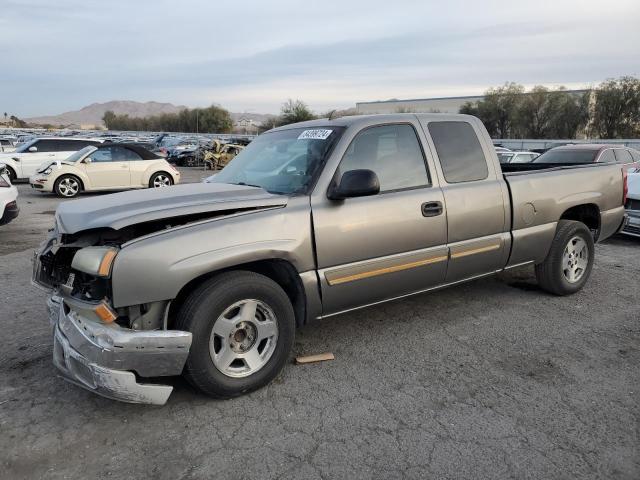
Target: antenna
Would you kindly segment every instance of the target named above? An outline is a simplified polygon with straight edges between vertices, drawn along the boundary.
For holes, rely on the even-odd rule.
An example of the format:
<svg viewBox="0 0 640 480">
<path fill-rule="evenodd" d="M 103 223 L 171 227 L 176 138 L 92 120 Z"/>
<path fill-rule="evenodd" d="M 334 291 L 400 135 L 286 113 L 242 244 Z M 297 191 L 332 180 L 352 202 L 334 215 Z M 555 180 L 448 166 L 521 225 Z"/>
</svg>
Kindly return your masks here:
<svg viewBox="0 0 640 480">
<path fill-rule="evenodd" d="M 328 116 L 328 120 L 332 120 L 333 119 L 333 115 L 335 114 L 337 110 L 334 109 L 330 111 Z"/>
</svg>

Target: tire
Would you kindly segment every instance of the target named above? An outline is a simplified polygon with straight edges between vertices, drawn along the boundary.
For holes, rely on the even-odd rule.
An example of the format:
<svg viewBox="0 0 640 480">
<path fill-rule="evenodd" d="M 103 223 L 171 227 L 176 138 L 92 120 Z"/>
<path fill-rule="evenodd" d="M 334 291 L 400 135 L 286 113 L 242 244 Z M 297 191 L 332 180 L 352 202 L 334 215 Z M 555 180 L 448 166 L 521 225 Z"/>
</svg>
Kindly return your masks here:
<svg viewBox="0 0 640 480">
<path fill-rule="evenodd" d="M 7 166 L 6 167 L 7 174 L 9 178 L 9 182 L 14 185 L 17 178 L 17 174 L 16 173 L 11 167 Z"/>
<path fill-rule="evenodd" d="M 246 271 L 233 271 L 220 274 L 206 282 L 189 295 L 178 313 L 175 328 L 190 332 L 194 336 L 183 374 L 190 383 L 205 394 L 215 398 L 231 398 L 264 386 L 276 377 L 287 361 L 293 344 L 295 333 L 295 319 L 292 305 L 287 295 L 278 284 L 263 275 Z M 252 301 L 257 303 L 251 316 Z"/>
<path fill-rule="evenodd" d="M 78 195 L 82 188 L 82 183 L 79 178 L 73 175 L 62 175 L 55 181 L 53 190 L 55 194 L 61 197 L 66 198 L 72 198 Z"/>
<path fill-rule="evenodd" d="M 589 278 L 593 265 L 595 251 L 593 237 L 588 227 L 579 221 L 560 220 L 549 252 L 544 261 L 535 267 L 536 278 L 540 287 L 547 292 L 560 296 L 573 294 L 581 290 Z"/>
<path fill-rule="evenodd" d="M 149 188 L 160 188 L 169 186 L 173 185 L 173 179 L 169 173 L 161 171 L 153 174 L 150 179 L 149 184 Z"/>
</svg>

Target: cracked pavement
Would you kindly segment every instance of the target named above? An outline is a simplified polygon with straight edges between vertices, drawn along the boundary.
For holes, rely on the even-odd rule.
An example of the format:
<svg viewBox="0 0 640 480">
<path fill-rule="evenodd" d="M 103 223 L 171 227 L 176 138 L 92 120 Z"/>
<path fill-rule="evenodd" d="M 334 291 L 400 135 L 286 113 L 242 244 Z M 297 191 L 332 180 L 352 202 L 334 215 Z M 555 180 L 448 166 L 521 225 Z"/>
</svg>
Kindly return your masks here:
<svg viewBox="0 0 640 480">
<path fill-rule="evenodd" d="M 45 311 L 45 294 L 30 286 L 30 253 L 51 223 L 51 214 L 59 200 L 30 191 L 27 185 L 19 185 L 22 213 L 15 222 L 0 228 L 0 287 L 4 302 L 0 315 L 3 331 L 0 358 L 0 469 L 3 479 L 41 478 L 292 479 L 392 478 L 517 479 L 640 479 L 640 300 L 640 240 L 616 237 L 598 245 L 593 273 L 585 289 L 572 297 L 553 297 L 538 290 L 529 268 L 323 320 L 298 331 L 292 356 L 330 351 L 336 355 L 334 361 L 302 366 L 288 364 L 278 378 L 266 388 L 234 400 L 216 401 L 199 394 L 178 377 L 172 380 L 174 392 L 164 407 L 123 404 L 99 397 L 60 380 L 51 362 L 52 341 Z M 196 181 L 203 172 L 186 172 Z"/>
</svg>

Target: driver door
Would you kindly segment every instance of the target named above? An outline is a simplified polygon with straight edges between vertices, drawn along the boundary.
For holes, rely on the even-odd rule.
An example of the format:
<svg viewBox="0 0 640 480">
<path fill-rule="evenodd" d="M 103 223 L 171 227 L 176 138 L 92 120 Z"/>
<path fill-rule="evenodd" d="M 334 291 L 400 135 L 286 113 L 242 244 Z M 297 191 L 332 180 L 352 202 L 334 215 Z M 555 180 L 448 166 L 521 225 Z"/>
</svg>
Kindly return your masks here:
<svg viewBox="0 0 640 480">
<path fill-rule="evenodd" d="M 328 315 L 431 288 L 444 282 L 448 262 L 447 227 L 443 192 L 428 173 L 426 158 L 420 143 L 419 126 L 412 122 L 369 127 L 362 130 L 355 136 L 343 157 L 334 178 L 339 179 L 345 171 L 361 169 L 371 170 L 377 175 L 381 190 L 377 195 L 351 198 L 338 201 L 328 199 L 325 194 L 312 198 L 312 211 L 317 257 L 317 263 L 322 293 L 323 315 Z"/>
<path fill-rule="evenodd" d="M 119 146 L 115 146 L 102 147 L 90 154 L 84 162 L 84 167 L 87 175 L 93 188 L 121 188 L 130 186 L 130 168 L 125 149 Z"/>
</svg>

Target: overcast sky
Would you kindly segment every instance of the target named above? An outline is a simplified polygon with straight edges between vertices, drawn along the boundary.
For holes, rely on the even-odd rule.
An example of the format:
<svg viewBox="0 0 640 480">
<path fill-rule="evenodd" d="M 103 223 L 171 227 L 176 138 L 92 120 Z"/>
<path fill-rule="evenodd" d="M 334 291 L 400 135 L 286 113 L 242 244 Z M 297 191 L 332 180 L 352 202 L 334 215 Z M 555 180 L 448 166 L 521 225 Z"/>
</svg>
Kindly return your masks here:
<svg viewBox="0 0 640 480">
<path fill-rule="evenodd" d="M 276 0 L 265 1 L 59 0 L 0 0 L 0 110 L 23 117 L 62 113 L 95 102 L 114 100 L 160 101 L 196 107 L 216 103 L 236 112 L 276 113 L 287 97 L 304 99 L 315 111 L 354 106 L 356 101 L 480 94 L 487 88 L 512 80 L 529 86 L 537 84 L 581 87 L 622 75 L 640 75 L 640 0 L 535 0 L 486 1 L 456 0 L 362 0 L 322 1 Z"/>
</svg>

